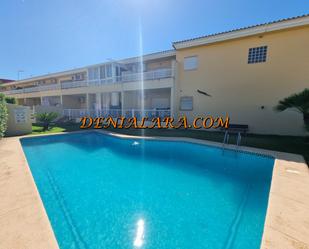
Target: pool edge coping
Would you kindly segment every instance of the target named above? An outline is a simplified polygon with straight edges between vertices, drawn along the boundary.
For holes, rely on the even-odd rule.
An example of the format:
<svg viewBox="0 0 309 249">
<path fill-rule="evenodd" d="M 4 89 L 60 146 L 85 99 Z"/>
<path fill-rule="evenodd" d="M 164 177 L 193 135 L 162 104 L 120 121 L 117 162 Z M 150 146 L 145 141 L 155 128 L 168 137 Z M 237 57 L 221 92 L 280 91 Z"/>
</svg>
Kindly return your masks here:
<svg viewBox="0 0 309 249">
<path fill-rule="evenodd" d="M 301 249 L 309 249 L 309 231 L 308 227 L 309 221 L 309 194 L 305 193 L 309 186 L 309 169 L 304 159 L 301 155 L 242 146 L 229 145 L 225 145 L 225 148 L 231 150 L 237 150 L 262 155 L 270 156 L 274 158 L 274 167 L 270 190 L 262 240 L 261 244 L 261 248 L 274 249 L 290 248 Z M 139 139 L 186 142 L 223 148 L 221 143 L 193 138 L 183 137 L 147 137 L 121 134 L 114 132 L 99 130 L 88 130 L 86 131 L 63 132 L 48 134 L 38 134 L 4 138 L 3 140 L 11 140 L 19 143 L 19 147 L 16 152 L 16 147 L 10 152 L 17 154 L 21 152 L 22 156 L 16 156 L 20 161 L 30 174 L 28 178 L 32 186 L 32 193 L 37 197 L 36 202 L 37 207 L 40 207 L 41 223 L 46 225 L 48 241 L 52 245 L 47 248 L 59 248 L 49 220 L 32 175 L 21 145 L 20 139 L 28 137 L 37 137 L 75 133 L 96 132 L 121 138 L 128 139 Z M 0 180 L 3 172 L 0 170 Z M 1 221 L 1 208 L 0 210 L 0 225 Z M 0 230 L 0 242 L 2 233 Z M 293 193 L 293 189 L 298 190 Z M 41 248 L 39 247 L 30 247 L 33 248 Z M 0 139 L 0 146 L 2 141 Z"/>
<path fill-rule="evenodd" d="M 0 229 L 0 248 L 8 248 L 12 249 L 29 248 L 39 249 L 43 248 L 56 249 L 60 249 L 42 200 L 33 177 L 21 144 L 19 139 L 23 136 L 5 138 L 0 140 L 0 166 L 0 195 L 4 200 L 4 208 L 0 204 L 0 228 L 6 225 L 6 229 Z M 4 146 L 5 150 L 1 151 Z"/>
</svg>

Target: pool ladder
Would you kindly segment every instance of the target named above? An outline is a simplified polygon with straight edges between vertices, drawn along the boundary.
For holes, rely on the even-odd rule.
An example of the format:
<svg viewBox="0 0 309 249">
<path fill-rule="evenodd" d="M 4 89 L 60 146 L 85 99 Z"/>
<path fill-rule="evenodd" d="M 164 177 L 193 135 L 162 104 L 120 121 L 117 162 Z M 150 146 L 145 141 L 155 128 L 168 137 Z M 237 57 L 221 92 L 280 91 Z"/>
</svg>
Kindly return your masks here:
<svg viewBox="0 0 309 249">
<path fill-rule="evenodd" d="M 225 144 L 228 144 L 229 139 L 229 135 L 228 131 L 225 131 L 225 133 L 223 142 L 223 146 L 224 148 Z M 239 131 L 237 134 L 237 138 L 236 145 L 237 147 L 240 146 L 241 142 L 241 134 Z"/>
</svg>

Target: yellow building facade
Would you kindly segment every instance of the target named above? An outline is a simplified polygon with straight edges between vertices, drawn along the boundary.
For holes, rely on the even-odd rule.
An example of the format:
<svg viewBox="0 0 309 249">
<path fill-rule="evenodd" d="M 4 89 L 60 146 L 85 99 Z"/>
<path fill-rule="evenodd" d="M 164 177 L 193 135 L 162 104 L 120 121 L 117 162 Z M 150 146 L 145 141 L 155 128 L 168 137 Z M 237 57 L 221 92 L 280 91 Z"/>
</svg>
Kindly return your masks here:
<svg viewBox="0 0 309 249">
<path fill-rule="evenodd" d="M 293 110 L 287 110 L 281 113 L 274 111 L 274 107 L 278 104 L 278 101 L 294 93 L 298 93 L 309 87 L 309 32 L 308 17 L 294 20 L 295 26 L 290 23 L 291 27 L 284 26 L 291 21 L 281 22 L 279 27 L 271 32 L 272 24 L 246 30 L 247 35 L 241 36 L 242 30 L 236 31 L 233 36 L 229 33 L 221 35 L 221 40 L 215 36 L 175 43 L 178 76 L 175 103 L 175 109 L 179 110 L 179 114 L 185 114 L 192 118 L 196 116 L 205 114 L 229 116 L 232 123 L 249 125 L 250 133 L 292 135 L 305 135 L 302 115 Z M 266 60 L 253 63 L 249 63 L 249 49 L 267 47 Z M 183 96 L 193 98 L 193 110 L 182 110 L 180 103 Z M 196 65 L 194 69 L 185 70 L 185 59 L 191 57 L 196 57 Z M 207 96 L 198 92 L 198 89 L 212 96 Z M 211 40 L 215 38 L 219 40 Z"/>
</svg>

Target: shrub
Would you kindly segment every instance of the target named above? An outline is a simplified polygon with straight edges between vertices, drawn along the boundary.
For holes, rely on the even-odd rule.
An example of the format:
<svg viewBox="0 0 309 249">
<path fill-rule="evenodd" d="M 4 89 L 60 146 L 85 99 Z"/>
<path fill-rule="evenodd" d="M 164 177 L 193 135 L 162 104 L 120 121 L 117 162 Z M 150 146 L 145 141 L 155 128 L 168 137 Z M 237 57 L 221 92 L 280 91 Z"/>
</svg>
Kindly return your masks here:
<svg viewBox="0 0 309 249">
<path fill-rule="evenodd" d="M 7 124 L 8 114 L 6 104 L 5 98 L 4 94 L 0 93 L 0 138 L 3 137 L 5 132 L 7 128 Z"/>
<path fill-rule="evenodd" d="M 14 97 L 10 97 L 6 96 L 5 99 L 6 103 L 12 104 L 16 104 L 17 102 L 15 98 Z"/>
<path fill-rule="evenodd" d="M 303 119 L 305 127 L 305 128 L 309 133 L 309 88 L 305 88 L 302 92 L 295 94 L 293 94 L 288 97 L 284 98 L 284 99 L 279 101 L 278 105 L 275 108 L 275 110 L 280 111 L 284 111 L 287 109 L 293 109 L 303 115 Z"/>
<path fill-rule="evenodd" d="M 37 121 L 38 119 L 39 123 L 42 123 L 43 125 L 43 131 L 45 131 L 49 129 L 49 127 L 50 123 L 54 121 L 58 116 L 58 113 L 52 112 L 46 113 L 46 112 L 44 113 L 40 113 L 36 115 Z"/>
</svg>

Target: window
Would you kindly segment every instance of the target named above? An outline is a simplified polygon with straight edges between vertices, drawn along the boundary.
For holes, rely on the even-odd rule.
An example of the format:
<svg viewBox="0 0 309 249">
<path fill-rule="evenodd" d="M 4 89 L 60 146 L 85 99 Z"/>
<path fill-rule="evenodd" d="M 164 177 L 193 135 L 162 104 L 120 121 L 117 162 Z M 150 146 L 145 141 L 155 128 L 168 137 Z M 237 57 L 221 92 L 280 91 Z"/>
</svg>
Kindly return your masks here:
<svg viewBox="0 0 309 249">
<path fill-rule="evenodd" d="M 99 68 L 95 67 L 96 68 L 89 68 L 88 71 L 88 76 L 89 80 L 95 80 L 99 78 Z"/>
<path fill-rule="evenodd" d="M 105 65 L 101 66 L 100 67 L 100 77 L 101 79 L 105 79 Z"/>
<path fill-rule="evenodd" d="M 248 64 L 250 64 L 266 62 L 267 54 L 267 46 L 260 46 L 262 47 L 249 48 L 248 60 Z"/>
<path fill-rule="evenodd" d="M 185 57 L 184 60 L 184 70 L 193 70 L 197 69 L 198 63 L 197 56 L 193 56 L 189 57 Z"/>
<path fill-rule="evenodd" d="M 72 76 L 72 80 L 77 80 L 75 81 L 83 80 L 83 74 L 81 73 L 77 73 L 79 74 L 76 74 Z"/>
<path fill-rule="evenodd" d="M 117 82 L 121 81 L 121 77 L 119 76 L 121 76 L 121 72 L 122 72 L 121 66 L 117 65 L 115 66 L 116 72 L 116 80 Z"/>
<path fill-rule="evenodd" d="M 111 64 L 107 64 L 106 67 L 106 78 L 111 78 L 112 76 L 112 65 Z"/>
<path fill-rule="evenodd" d="M 190 111 L 193 110 L 193 97 L 181 97 L 180 100 L 180 110 L 186 111 Z"/>
<path fill-rule="evenodd" d="M 121 67 L 118 65 L 115 66 L 116 70 L 116 76 L 121 76 Z"/>
</svg>

